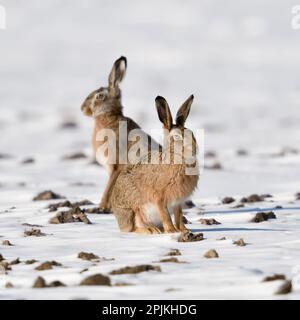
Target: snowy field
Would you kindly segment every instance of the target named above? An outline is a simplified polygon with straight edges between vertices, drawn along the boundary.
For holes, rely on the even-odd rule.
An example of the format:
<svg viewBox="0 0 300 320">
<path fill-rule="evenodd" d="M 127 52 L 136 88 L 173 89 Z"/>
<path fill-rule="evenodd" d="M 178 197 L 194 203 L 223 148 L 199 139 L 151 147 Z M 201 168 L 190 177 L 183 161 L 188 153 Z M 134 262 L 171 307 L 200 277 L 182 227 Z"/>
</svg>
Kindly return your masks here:
<svg viewBox="0 0 300 320">
<path fill-rule="evenodd" d="M 254 0 L 242 1 L 199 1 L 87 1 L 29 0 L 21 4 L 16 0 L 0 0 L 7 12 L 7 29 L 0 32 L 0 253 L 7 263 L 19 258 L 21 263 L 13 264 L 6 272 L 0 267 L 0 299 L 300 299 L 300 202 L 295 195 L 300 189 L 300 30 L 291 29 L 291 9 L 295 1 Z M 74 202 L 87 199 L 98 205 L 108 177 L 103 168 L 91 163 L 91 146 L 92 120 L 81 115 L 80 105 L 91 91 L 106 83 L 112 64 L 121 54 L 128 58 L 128 71 L 122 87 L 124 111 L 147 130 L 161 127 L 155 111 L 154 98 L 159 94 L 166 97 L 174 111 L 192 92 L 196 97 L 187 126 L 192 129 L 205 128 L 206 168 L 201 176 L 198 189 L 192 197 L 196 207 L 185 210 L 185 216 L 192 223 L 187 226 L 194 232 L 202 232 L 205 240 L 197 242 L 177 243 L 178 234 L 140 235 L 119 233 L 113 215 L 87 214 L 92 224 L 78 222 L 63 224 L 48 224 L 56 212 L 49 212 L 47 205 L 61 200 L 31 201 L 40 191 L 51 190 Z M 161 270 L 132 274 L 110 275 L 111 270 L 142 264 L 160 266 Z M 111 286 L 78 286 L 85 277 L 99 273 L 110 276 Z M 54 288 L 31 288 L 38 275 L 48 282 L 59 280 L 67 286 Z M 274 211 L 277 218 L 258 223 L 250 222 L 258 211 Z M 171 249 L 180 249 L 178 260 L 186 263 L 160 262 Z M 263 201 L 241 204 L 241 198 L 253 194 L 270 194 Z M 293 291 L 282 296 L 275 293 L 288 280 L 292 280 Z M 62 264 L 49 270 L 35 270 L 41 263 L 54 260 Z M 38 225 L 44 237 L 24 236 L 24 231 L 32 229 L 32 225 Z M 91 252 L 101 258 L 93 261 L 78 259 L 78 252 Z M 82 151 L 88 157 L 75 160 L 66 160 L 62 157 Z M 263 281 L 264 277 L 283 273 L 287 280 Z M 216 249 L 220 258 L 208 259 L 203 256 L 210 249 Z M 198 220 L 215 218 L 221 225 L 203 225 Z M 234 197 L 235 202 L 222 204 L 224 196 Z M 247 246 L 238 246 L 232 242 L 243 238 Z M 31 265 L 24 262 L 33 259 L 38 260 Z M 219 163 L 221 169 L 209 169 Z M 13 246 L 4 245 L 7 239 Z"/>
</svg>

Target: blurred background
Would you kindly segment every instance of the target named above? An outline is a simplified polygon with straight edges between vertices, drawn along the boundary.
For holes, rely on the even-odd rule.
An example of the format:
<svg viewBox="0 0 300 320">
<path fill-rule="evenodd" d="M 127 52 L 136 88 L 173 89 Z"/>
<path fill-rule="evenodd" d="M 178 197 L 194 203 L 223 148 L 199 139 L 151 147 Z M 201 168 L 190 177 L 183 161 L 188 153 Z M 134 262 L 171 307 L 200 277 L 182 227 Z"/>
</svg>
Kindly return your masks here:
<svg viewBox="0 0 300 320">
<path fill-rule="evenodd" d="M 266 0 L 228 1 L 216 0 L 162 1 L 50 0 L 36 1 L 0 0 L 0 4 L 6 8 L 7 28 L 0 32 L 0 154 L 11 154 L 19 161 L 27 157 L 34 157 L 37 166 L 22 168 L 0 162 L 2 184 L 26 180 L 36 186 L 52 184 L 45 172 L 51 172 L 52 181 L 64 182 L 74 176 L 82 180 L 84 175 L 77 165 L 61 168 L 57 160 L 65 153 L 82 150 L 89 153 L 92 127 L 92 119 L 84 117 L 80 111 L 80 106 L 85 97 L 93 90 L 107 83 L 107 77 L 115 60 L 123 54 L 128 60 L 127 76 L 122 84 L 124 112 L 147 130 L 161 127 L 154 106 L 154 98 L 159 94 L 167 98 L 174 112 L 192 92 L 196 97 L 187 126 L 193 129 L 205 128 L 205 150 L 210 152 L 207 164 L 212 167 L 204 172 L 202 193 L 206 195 L 212 195 L 243 192 L 244 184 L 250 184 L 253 191 L 295 191 L 298 184 L 299 170 L 300 120 L 300 31 L 291 28 L 291 9 L 298 2 L 287 0 Z M 62 129 L 66 123 L 73 123 L 75 128 L 68 130 Z"/>
</svg>

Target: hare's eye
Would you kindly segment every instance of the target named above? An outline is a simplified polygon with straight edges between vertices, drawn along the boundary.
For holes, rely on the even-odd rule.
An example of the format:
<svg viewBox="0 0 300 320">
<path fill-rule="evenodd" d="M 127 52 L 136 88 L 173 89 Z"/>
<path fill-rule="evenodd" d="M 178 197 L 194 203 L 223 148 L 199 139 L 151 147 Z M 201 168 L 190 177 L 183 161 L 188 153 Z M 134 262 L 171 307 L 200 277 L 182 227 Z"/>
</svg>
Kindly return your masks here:
<svg viewBox="0 0 300 320">
<path fill-rule="evenodd" d="M 98 93 L 96 97 L 96 99 L 101 100 L 101 101 L 105 100 L 106 96 L 105 93 L 101 93 L 103 92 L 99 93 Z"/>
</svg>

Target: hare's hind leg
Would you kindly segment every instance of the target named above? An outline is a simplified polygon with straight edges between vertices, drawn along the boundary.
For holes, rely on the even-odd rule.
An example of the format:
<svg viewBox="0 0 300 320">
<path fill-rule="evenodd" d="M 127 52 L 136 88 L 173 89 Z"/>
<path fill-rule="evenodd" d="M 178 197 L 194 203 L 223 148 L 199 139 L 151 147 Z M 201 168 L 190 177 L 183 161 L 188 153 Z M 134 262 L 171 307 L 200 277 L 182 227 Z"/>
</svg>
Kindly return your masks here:
<svg viewBox="0 0 300 320">
<path fill-rule="evenodd" d="M 138 233 L 151 234 L 158 234 L 162 233 L 160 229 L 157 227 L 148 222 L 145 217 L 141 211 L 142 210 L 138 210 L 138 214 L 136 214 L 135 224 L 136 226 L 134 232 Z"/>
<path fill-rule="evenodd" d="M 126 208 L 121 208 L 117 207 L 119 208 L 113 208 L 113 212 L 117 220 L 120 230 L 120 231 L 125 232 L 134 232 L 136 228 L 135 227 L 135 216 L 134 212 L 130 209 Z"/>
<path fill-rule="evenodd" d="M 134 232 L 142 234 L 155 234 L 162 233 L 160 229 L 145 222 L 141 219 L 140 215 L 136 215 L 132 209 L 126 208 L 115 208 L 117 207 L 113 208 L 113 212 L 117 220 L 119 227 L 122 232 Z"/>
</svg>

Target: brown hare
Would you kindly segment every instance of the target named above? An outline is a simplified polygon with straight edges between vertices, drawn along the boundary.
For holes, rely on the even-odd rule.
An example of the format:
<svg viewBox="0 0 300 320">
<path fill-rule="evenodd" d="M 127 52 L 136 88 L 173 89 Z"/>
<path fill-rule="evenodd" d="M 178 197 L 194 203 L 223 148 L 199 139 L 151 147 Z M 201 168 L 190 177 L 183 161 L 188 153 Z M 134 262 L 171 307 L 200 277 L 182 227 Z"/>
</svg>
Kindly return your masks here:
<svg viewBox="0 0 300 320">
<path fill-rule="evenodd" d="M 120 171 L 121 171 L 126 167 L 127 159 L 127 149 L 131 147 L 133 142 L 127 140 L 128 134 L 132 129 L 140 129 L 140 132 L 146 136 L 146 140 L 150 142 L 150 136 L 141 130 L 138 124 L 131 119 L 123 115 L 123 110 L 121 99 L 121 91 L 119 85 L 125 75 L 127 66 L 127 62 L 126 58 L 122 56 L 117 60 L 115 62 L 108 79 L 108 87 L 101 87 L 88 95 L 81 107 L 82 112 L 86 115 L 94 118 L 95 121 L 92 142 L 97 161 L 105 167 L 109 173 L 109 180 L 101 200 L 100 207 L 104 210 L 109 210 L 109 198 L 111 189 Z M 112 130 L 115 134 L 116 139 L 114 148 L 115 148 L 116 159 L 110 159 L 101 147 L 106 142 L 101 138 L 100 140 L 98 135 L 102 129 L 108 130 Z M 120 161 L 119 156 L 119 146 L 126 143 L 128 147 L 122 155 L 126 157 L 125 161 Z M 124 134 L 119 134 L 120 128 L 120 123 L 125 123 L 128 131 Z M 160 146 L 152 139 L 152 145 L 158 147 Z M 120 140 L 124 139 L 124 135 L 126 140 L 120 143 Z"/>
<path fill-rule="evenodd" d="M 199 176 L 198 171 L 198 166 L 196 158 L 197 146 L 195 138 L 192 132 L 184 127 L 185 122 L 189 114 L 191 105 L 193 101 L 193 94 L 183 104 L 177 113 L 175 125 L 173 123 L 172 116 L 167 101 L 162 97 L 158 96 L 155 101 L 159 118 L 164 125 L 165 139 L 164 149 L 159 151 L 159 162 L 156 164 L 149 164 L 139 163 L 128 167 L 120 173 L 114 185 L 110 198 L 112 210 L 116 217 L 120 230 L 126 232 L 149 233 L 161 233 L 161 226 L 164 232 L 175 232 L 187 230 L 182 219 L 182 204 L 193 192 L 197 186 Z M 189 175 L 186 170 L 190 167 L 196 168 L 196 174 Z M 174 211 L 175 217 L 175 227 L 172 221 L 169 211 Z M 183 160 L 179 165 L 176 156 Z M 192 137 L 188 142 L 185 138 L 185 136 Z M 162 161 L 169 158 L 169 162 Z"/>
</svg>

